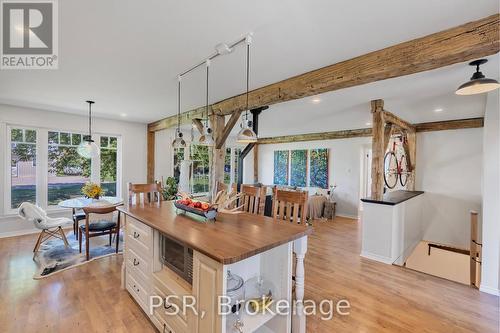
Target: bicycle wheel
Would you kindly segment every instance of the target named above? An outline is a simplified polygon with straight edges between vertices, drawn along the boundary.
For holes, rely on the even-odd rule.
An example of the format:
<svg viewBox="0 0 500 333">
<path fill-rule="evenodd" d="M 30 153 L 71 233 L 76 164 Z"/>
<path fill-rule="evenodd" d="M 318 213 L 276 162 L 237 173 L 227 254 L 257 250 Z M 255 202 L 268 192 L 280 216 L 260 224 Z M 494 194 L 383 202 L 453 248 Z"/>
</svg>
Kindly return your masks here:
<svg viewBox="0 0 500 333">
<path fill-rule="evenodd" d="M 407 160 L 405 155 L 402 155 L 401 162 L 399 163 L 400 169 L 399 180 L 402 187 L 405 187 L 408 181 L 409 175 L 408 169 L 407 166 Z"/>
<path fill-rule="evenodd" d="M 387 152 L 384 158 L 384 181 L 386 185 L 389 189 L 393 189 L 396 185 L 398 180 L 398 164 L 396 156 L 394 152 L 390 151 L 391 152 Z"/>
</svg>

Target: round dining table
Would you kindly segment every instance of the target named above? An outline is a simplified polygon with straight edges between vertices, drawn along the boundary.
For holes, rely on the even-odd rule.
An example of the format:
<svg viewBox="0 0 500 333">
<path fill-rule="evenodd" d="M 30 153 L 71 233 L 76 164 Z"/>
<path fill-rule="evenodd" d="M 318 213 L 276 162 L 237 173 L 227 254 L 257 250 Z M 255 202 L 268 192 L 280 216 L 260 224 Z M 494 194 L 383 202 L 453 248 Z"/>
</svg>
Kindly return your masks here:
<svg viewBox="0 0 500 333">
<path fill-rule="evenodd" d="M 107 202 L 111 205 L 115 205 L 117 206 L 123 204 L 123 200 L 121 197 L 103 196 L 98 199 L 94 199 L 82 197 L 79 197 L 65 200 L 58 203 L 58 206 L 62 208 L 71 208 L 76 210 L 81 209 L 90 205 L 97 202 Z"/>
<path fill-rule="evenodd" d="M 123 204 L 123 199 L 120 197 L 104 196 L 97 199 L 82 197 L 78 197 L 65 200 L 58 203 L 58 206 L 62 208 L 71 208 L 72 210 L 73 229 L 76 239 L 78 239 L 78 233 L 77 233 L 79 221 L 85 219 L 85 213 L 77 211 L 82 209 L 94 203 L 104 203 L 106 202 L 113 206 L 118 206 Z"/>
</svg>

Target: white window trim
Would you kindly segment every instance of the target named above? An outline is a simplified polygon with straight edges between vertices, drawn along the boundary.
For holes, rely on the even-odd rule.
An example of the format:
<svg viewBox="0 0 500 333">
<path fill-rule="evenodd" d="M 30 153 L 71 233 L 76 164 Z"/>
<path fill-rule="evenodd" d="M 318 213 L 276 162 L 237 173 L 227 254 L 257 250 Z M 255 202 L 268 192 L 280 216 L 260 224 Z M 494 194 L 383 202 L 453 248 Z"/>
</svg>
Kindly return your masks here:
<svg viewBox="0 0 500 333">
<path fill-rule="evenodd" d="M 3 191 L 4 195 L 3 212 L 0 212 L 0 217 L 13 216 L 17 215 L 17 210 L 11 208 L 11 176 L 10 172 L 11 168 L 11 130 L 14 128 L 35 130 L 37 134 L 36 147 L 36 159 L 37 163 L 36 170 L 36 200 L 38 205 L 43 208 L 52 213 L 67 210 L 56 205 L 48 205 L 48 131 L 65 132 L 86 135 L 88 134 L 78 130 L 45 128 L 7 123 L 0 123 L 0 135 L 5 136 L 5 145 L 0 148 L 0 154 L 3 149 L 4 161 L 4 186 Z M 93 138 L 100 149 L 100 137 L 104 136 L 117 137 L 117 167 L 116 196 L 121 198 L 122 194 L 122 136 L 118 134 L 96 133 Z M 91 162 L 91 181 L 100 185 L 100 157 Z"/>
</svg>

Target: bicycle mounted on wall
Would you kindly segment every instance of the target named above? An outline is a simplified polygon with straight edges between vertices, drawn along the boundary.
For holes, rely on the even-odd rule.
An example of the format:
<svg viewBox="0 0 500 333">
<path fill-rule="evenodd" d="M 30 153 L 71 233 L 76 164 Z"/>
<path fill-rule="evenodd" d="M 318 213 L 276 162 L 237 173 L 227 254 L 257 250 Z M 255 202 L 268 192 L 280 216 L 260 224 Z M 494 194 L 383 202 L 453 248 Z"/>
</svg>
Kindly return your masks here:
<svg viewBox="0 0 500 333">
<path fill-rule="evenodd" d="M 412 175 L 412 173 L 409 167 L 408 154 L 406 153 L 408 149 L 408 142 L 406 134 L 401 133 L 391 137 L 392 141 L 392 146 L 386 153 L 384 157 L 384 181 L 386 186 L 390 189 L 395 188 L 399 180 L 400 185 L 403 187 L 407 186 L 408 181 Z"/>
</svg>

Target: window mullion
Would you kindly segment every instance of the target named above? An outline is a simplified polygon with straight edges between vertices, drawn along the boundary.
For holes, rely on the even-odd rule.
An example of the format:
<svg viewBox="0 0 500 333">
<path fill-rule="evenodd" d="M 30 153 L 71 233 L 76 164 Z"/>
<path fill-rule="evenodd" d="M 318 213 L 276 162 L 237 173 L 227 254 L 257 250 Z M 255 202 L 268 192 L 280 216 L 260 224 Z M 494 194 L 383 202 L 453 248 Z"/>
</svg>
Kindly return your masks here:
<svg viewBox="0 0 500 333">
<path fill-rule="evenodd" d="M 48 205 L 48 130 L 44 129 L 37 129 L 36 154 L 37 158 L 36 165 L 36 200 L 38 205 L 46 209 Z"/>
<path fill-rule="evenodd" d="M 101 161 L 100 154 L 97 156 L 93 156 L 91 162 L 91 175 L 90 179 L 92 183 L 99 184 L 101 183 L 100 175 Z M 92 137 L 99 149 L 101 149 L 100 145 L 100 141 L 101 137 L 100 135 L 95 135 L 95 133 Z"/>
</svg>

